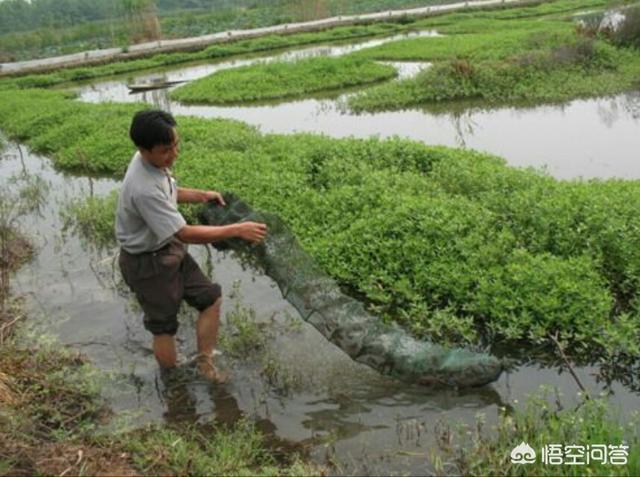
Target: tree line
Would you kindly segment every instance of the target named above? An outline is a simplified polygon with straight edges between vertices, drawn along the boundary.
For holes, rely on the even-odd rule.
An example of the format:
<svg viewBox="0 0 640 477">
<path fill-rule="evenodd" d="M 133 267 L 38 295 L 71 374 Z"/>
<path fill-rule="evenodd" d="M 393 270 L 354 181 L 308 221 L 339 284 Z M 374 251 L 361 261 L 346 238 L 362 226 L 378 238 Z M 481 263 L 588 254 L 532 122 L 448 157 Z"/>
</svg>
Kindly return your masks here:
<svg viewBox="0 0 640 477">
<path fill-rule="evenodd" d="M 117 18 L 125 18 L 129 13 L 131 9 L 141 9 L 150 5 L 162 13 L 180 10 L 198 9 L 203 10 L 213 10 L 234 7 L 245 7 L 254 4 L 277 2 L 279 0 L 268 0 L 263 2 L 242 0 L 98 0 L 5 0 L 0 2 L 0 35 L 13 32 L 27 31 L 44 28 L 56 28 L 72 26 L 82 22 L 87 22 Z"/>
</svg>

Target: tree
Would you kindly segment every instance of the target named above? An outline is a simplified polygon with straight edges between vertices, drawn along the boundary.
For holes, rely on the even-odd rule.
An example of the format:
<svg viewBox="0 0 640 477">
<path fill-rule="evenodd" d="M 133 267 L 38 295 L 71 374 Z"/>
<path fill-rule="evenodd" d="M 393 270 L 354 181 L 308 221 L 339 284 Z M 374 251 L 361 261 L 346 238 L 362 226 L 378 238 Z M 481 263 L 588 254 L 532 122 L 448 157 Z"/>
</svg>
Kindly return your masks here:
<svg viewBox="0 0 640 477">
<path fill-rule="evenodd" d="M 160 24 L 158 20 L 155 2 L 154 0 L 120 0 L 120 4 L 124 12 L 125 16 L 130 26 L 130 38 L 132 43 L 148 40 L 159 40 L 161 36 Z"/>
<path fill-rule="evenodd" d="M 327 0 L 291 0 L 289 3 L 288 8 L 292 13 L 294 17 L 298 21 L 310 21 L 328 17 L 330 12 Z"/>
</svg>

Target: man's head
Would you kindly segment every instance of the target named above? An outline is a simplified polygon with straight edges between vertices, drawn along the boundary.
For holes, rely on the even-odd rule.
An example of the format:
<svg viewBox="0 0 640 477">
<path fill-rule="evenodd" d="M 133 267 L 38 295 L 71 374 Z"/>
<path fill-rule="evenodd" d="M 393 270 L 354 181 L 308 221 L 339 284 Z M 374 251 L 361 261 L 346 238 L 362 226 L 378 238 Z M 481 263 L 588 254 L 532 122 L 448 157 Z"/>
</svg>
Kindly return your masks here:
<svg viewBox="0 0 640 477">
<path fill-rule="evenodd" d="M 171 167 L 178 155 L 179 139 L 176 129 L 177 123 L 171 114 L 158 110 L 146 110 L 135 113 L 130 129 L 130 137 L 144 158 L 158 168 Z"/>
</svg>

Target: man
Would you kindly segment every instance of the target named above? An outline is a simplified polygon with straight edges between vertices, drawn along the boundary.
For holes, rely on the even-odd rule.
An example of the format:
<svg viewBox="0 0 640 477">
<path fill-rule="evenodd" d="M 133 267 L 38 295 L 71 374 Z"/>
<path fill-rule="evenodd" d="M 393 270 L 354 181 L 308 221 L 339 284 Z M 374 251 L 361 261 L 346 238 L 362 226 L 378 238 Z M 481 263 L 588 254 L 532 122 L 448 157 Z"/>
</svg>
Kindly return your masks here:
<svg viewBox="0 0 640 477">
<path fill-rule="evenodd" d="M 257 243 L 265 238 L 267 230 L 265 224 L 250 222 L 221 226 L 188 225 L 177 209 L 177 203 L 202 203 L 213 200 L 225 206 L 221 193 L 214 191 L 207 191 L 177 187 L 169 171 L 178 156 L 179 139 L 174 118 L 164 111 L 150 110 L 136 113 L 131 124 L 130 137 L 138 150 L 129 164 L 119 196 L 116 219 L 116 235 L 121 247 L 119 263 L 125 281 L 134 292 L 144 312 L 144 327 L 153 334 L 153 352 L 161 368 L 168 369 L 176 367 L 176 348 L 174 336 L 178 328 L 177 315 L 183 299 L 200 312 L 196 327 L 198 356 L 197 361 L 200 374 L 214 382 L 224 382 L 228 376 L 218 371 L 214 365 L 213 352 L 217 340 L 221 300 L 221 288 L 206 277 L 192 257 L 186 251 L 185 244 L 207 243 L 233 237 Z"/>
</svg>

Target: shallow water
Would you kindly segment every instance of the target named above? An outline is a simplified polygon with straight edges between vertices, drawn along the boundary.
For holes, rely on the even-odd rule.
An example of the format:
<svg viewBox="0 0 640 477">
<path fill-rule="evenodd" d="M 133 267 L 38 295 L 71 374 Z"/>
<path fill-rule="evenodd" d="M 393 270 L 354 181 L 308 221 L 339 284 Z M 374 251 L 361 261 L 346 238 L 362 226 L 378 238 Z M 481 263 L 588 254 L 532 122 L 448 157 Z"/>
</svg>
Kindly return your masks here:
<svg viewBox="0 0 640 477">
<path fill-rule="evenodd" d="M 231 422 L 244 415 L 252 418 L 263 431 L 308 448 L 311 457 L 321 463 L 330 458 L 340 463 L 339 472 L 367 474 L 400 474 L 421 475 L 430 472 L 430 451 L 436 447 L 436 428 L 442 424 L 473 423 L 478 412 L 486 415 L 488 425 L 495 421 L 499 407 L 520 407 L 527 394 L 536 392 L 541 384 L 557 387 L 566 406 L 576 405 L 578 388 L 567 372 L 530 363 L 505 374 L 493 385 L 471 390 L 434 389 L 398 383 L 351 361 L 344 353 L 327 342 L 315 329 L 300 320 L 292 307 L 281 296 L 274 282 L 258 271 L 245 268 L 234 255 L 212 251 L 210 259 L 202 246 L 191 246 L 191 252 L 224 288 L 223 317 L 238 304 L 254 309 L 257 322 L 264 323 L 269 361 L 253 356 L 241 361 L 222 355 L 221 360 L 234 374 L 233 382 L 217 389 L 195 379 L 167 390 L 159 376 L 150 348 L 150 336 L 143 330 L 141 316 L 131 300 L 116 290 L 117 275 L 112 268 L 114 250 L 96 251 L 70 230 L 63 234 L 60 214 L 70 199 L 85 197 L 92 193 L 102 195 L 118 186 L 116 181 L 64 175 L 52 169 L 50 161 L 29 153 L 22 147 L 22 160 L 16 145 L 11 145 L 0 161 L 0 181 L 22 171 L 41 175 L 50 185 L 47 204 L 40 216 L 28 216 L 23 224 L 38 247 L 36 257 L 18 273 L 12 284 L 17 292 L 26 295 L 34 332 L 50 334 L 86 353 L 94 365 L 110 374 L 104 388 L 109 404 L 129 427 L 147 422 L 168 421 Z M 640 407 L 640 396 L 614 382 L 610 387 L 612 406 L 628 413 Z M 195 351 L 193 322 L 195 313 L 187 311 L 182 317 L 178 339 L 181 353 L 187 357 Z M 593 394 L 606 389 L 595 381 L 596 368 L 577 368 L 580 379 Z M 232 332 L 223 320 L 222 334 Z M 262 369 L 270 369 L 267 378 Z"/>
</svg>

